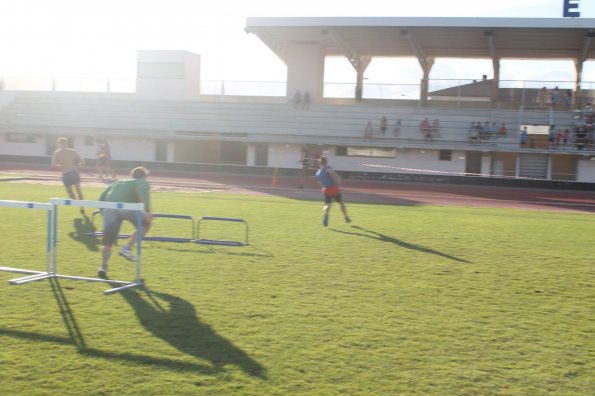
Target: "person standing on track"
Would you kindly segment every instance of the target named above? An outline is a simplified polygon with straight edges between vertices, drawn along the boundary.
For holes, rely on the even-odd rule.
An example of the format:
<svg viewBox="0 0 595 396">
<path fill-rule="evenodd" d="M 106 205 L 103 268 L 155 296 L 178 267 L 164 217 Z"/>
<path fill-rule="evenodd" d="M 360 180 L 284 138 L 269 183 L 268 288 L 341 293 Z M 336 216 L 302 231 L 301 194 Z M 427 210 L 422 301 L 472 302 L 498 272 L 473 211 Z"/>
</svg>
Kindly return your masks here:
<svg viewBox="0 0 595 396">
<path fill-rule="evenodd" d="M 97 150 L 97 171 L 98 177 L 103 179 L 105 173 L 105 178 L 108 178 L 110 173 L 112 178 L 116 178 L 112 165 L 112 159 L 110 147 L 108 141 L 104 138 L 96 138 Z"/>
<path fill-rule="evenodd" d="M 334 200 L 338 202 L 346 222 L 350 224 L 351 220 L 348 215 L 338 186 L 340 182 L 340 178 L 339 176 L 328 163 L 327 157 L 323 156 L 319 160 L 319 165 L 320 167 L 316 173 L 315 177 L 318 183 L 322 186 L 322 190 L 324 197 L 325 206 L 323 208 L 324 213 L 323 222 L 324 227 L 328 227 L 329 219 L 329 214 L 332 202 Z"/>
<path fill-rule="evenodd" d="M 68 195 L 70 199 L 75 199 L 84 200 L 80 184 L 80 175 L 78 169 L 81 166 L 85 164 L 85 162 L 74 149 L 68 148 L 68 138 L 62 137 L 57 140 L 58 149 L 53 153 L 52 162 L 52 166 L 59 169 L 62 173 L 62 180 Z M 80 212 L 84 214 L 84 208 L 81 207 Z M 73 188 L 73 186 L 76 191 L 76 196 Z"/>
<path fill-rule="evenodd" d="M 130 173 L 130 179 L 120 180 L 109 185 L 102 193 L 99 198 L 100 201 L 131 203 L 144 203 L 144 209 L 141 230 L 136 229 L 130 236 L 125 244 L 118 253 L 122 256 L 131 261 L 136 261 L 136 257 L 132 254 L 132 248 L 137 240 L 138 231 L 144 236 L 150 228 L 152 219 L 151 211 L 150 190 L 150 186 L 146 179 L 148 175 L 148 170 L 142 167 L 136 167 Z M 99 278 L 106 278 L 108 262 L 111 255 L 112 246 L 116 243 L 121 225 L 124 220 L 127 220 L 137 227 L 137 211 L 117 209 L 103 209 L 102 263 L 98 273 Z"/>
</svg>

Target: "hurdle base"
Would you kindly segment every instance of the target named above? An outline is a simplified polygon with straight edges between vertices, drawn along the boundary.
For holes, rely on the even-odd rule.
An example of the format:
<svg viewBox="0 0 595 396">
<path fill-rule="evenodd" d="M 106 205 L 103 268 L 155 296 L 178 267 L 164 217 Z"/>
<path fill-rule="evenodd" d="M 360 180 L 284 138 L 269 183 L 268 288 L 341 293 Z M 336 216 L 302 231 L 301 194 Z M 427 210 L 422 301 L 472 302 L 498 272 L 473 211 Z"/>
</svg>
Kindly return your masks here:
<svg viewBox="0 0 595 396">
<path fill-rule="evenodd" d="M 248 244 L 244 242 L 236 241 L 213 240 L 205 239 L 197 239 L 199 240 L 195 240 L 192 242 L 196 244 L 211 245 L 233 246 L 247 246 Z"/>
<path fill-rule="evenodd" d="M 104 292 L 105 295 L 108 295 L 123 291 L 134 287 L 140 287 L 142 286 L 142 282 L 133 282 L 135 283 L 131 283 L 119 287 L 106 290 Z"/>
<path fill-rule="evenodd" d="M 9 280 L 9 284 L 14 285 L 20 285 L 31 282 L 38 281 L 46 279 L 53 277 L 53 274 L 49 273 L 42 273 L 35 275 L 31 275 L 15 279 Z"/>
<path fill-rule="evenodd" d="M 11 272 L 25 274 L 30 274 L 23 277 L 10 280 L 8 282 L 13 285 L 18 285 L 23 284 L 29 282 L 41 280 L 51 276 L 49 272 L 41 271 L 29 270 L 11 267 L 0 267 L 0 271 Z"/>
<path fill-rule="evenodd" d="M 7 267 L 0 267 L 0 271 L 15 272 L 29 274 L 29 275 L 19 278 L 14 279 L 7 281 L 12 285 L 22 285 L 27 283 L 51 278 L 60 279 L 81 280 L 91 282 L 105 283 L 113 285 L 121 285 L 104 291 L 106 295 L 112 294 L 134 287 L 138 287 L 142 286 L 142 281 L 126 281 L 106 279 L 91 277 L 64 275 L 57 274 L 39 271 L 25 270 L 17 268 Z"/>
</svg>

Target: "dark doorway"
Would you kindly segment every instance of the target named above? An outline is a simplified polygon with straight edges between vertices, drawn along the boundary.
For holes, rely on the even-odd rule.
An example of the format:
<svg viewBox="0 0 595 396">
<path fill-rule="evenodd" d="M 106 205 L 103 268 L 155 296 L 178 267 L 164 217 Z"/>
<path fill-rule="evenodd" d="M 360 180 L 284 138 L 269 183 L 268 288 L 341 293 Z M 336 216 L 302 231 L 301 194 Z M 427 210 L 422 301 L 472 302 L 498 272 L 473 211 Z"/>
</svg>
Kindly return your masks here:
<svg viewBox="0 0 595 396">
<path fill-rule="evenodd" d="M 465 171 L 469 176 L 469 174 L 474 175 L 481 174 L 481 170 L 482 154 L 481 152 L 466 152 L 466 166 Z"/>
<path fill-rule="evenodd" d="M 156 142 L 155 140 L 155 161 L 160 161 L 164 162 L 167 161 L 167 142 L 161 140 L 157 140 Z"/>
<path fill-rule="evenodd" d="M 268 166 L 268 145 L 264 144 L 259 144 L 255 146 L 255 165 L 258 166 Z"/>
</svg>

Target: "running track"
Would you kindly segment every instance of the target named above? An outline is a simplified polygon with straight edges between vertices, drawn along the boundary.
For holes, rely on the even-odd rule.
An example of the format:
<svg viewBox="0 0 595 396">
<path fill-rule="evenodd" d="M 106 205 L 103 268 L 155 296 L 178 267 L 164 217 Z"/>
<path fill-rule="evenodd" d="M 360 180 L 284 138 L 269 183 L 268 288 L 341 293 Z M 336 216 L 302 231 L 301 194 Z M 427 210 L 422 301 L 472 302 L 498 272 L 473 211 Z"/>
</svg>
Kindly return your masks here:
<svg viewBox="0 0 595 396">
<path fill-rule="evenodd" d="M 480 207 L 513 208 L 554 211 L 566 211 L 595 214 L 595 192 L 497 187 L 399 182 L 344 180 L 342 188 L 346 202 L 360 202 L 407 205 L 440 205 Z M 236 194 L 281 196 L 297 199 L 320 199 L 319 189 L 312 178 L 307 179 L 304 190 L 297 188 L 300 183 L 299 177 L 278 177 L 274 188 L 272 176 L 253 176 L 212 173 L 189 173 L 153 172 L 149 179 L 155 191 L 223 191 Z M 0 164 L 0 172 L 13 174 L 16 178 L 15 182 L 44 183 L 60 183 L 60 173 L 45 167 L 27 167 L 20 164 Z M 105 184 L 90 171 L 82 171 L 83 185 L 100 185 Z M 125 174 L 119 173 L 117 178 L 125 178 Z"/>
</svg>

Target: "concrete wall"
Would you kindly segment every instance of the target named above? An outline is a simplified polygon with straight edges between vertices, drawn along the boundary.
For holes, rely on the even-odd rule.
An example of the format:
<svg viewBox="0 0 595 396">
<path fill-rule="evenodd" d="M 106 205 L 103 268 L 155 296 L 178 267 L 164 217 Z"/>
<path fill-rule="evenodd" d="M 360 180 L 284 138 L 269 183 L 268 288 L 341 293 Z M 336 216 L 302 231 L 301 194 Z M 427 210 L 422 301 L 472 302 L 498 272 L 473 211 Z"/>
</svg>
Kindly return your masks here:
<svg viewBox="0 0 595 396">
<path fill-rule="evenodd" d="M 138 51 L 137 70 L 137 80 L 136 93 L 139 98 L 149 99 L 197 100 L 200 95 L 200 56 L 196 54 L 186 51 Z"/>
<path fill-rule="evenodd" d="M 311 102 L 316 103 L 321 101 L 323 96 L 324 68 L 324 52 L 322 47 L 318 44 L 306 43 L 294 43 L 289 46 L 287 50 L 287 62 L 288 66 L 287 83 L 287 93 L 288 99 L 292 99 L 297 89 L 301 91 L 302 96 L 306 90 L 309 92 Z"/>
<path fill-rule="evenodd" d="M 298 162 L 301 158 L 301 145 L 297 144 L 269 144 L 268 151 L 268 166 L 280 168 L 300 168 L 301 166 Z"/>
<path fill-rule="evenodd" d="M 429 150 L 407 149 L 397 151 L 396 158 L 349 157 L 345 156 L 335 156 L 334 148 L 324 153 L 329 159 L 329 161 L 335 169 L 340 170 L 367 172 L 408 173 L 416 173 L 416 171 L 424 173 L 429 170 L 459 174 L 465 172 L 465 153 L 461 151 L 453 151 L 451 161 L 439 161 L 439 150 Z"/>
<path fill-rule="evenodd" d="M 7 155 L 41 156 L 47 155 L 46 154 L 45 138 L 37 136 L 33 138 L 33 141 L 29 142 L 12 142 L 8 141 L 9 134 L 0 134 L 0 154 Z"/>
</svg>

